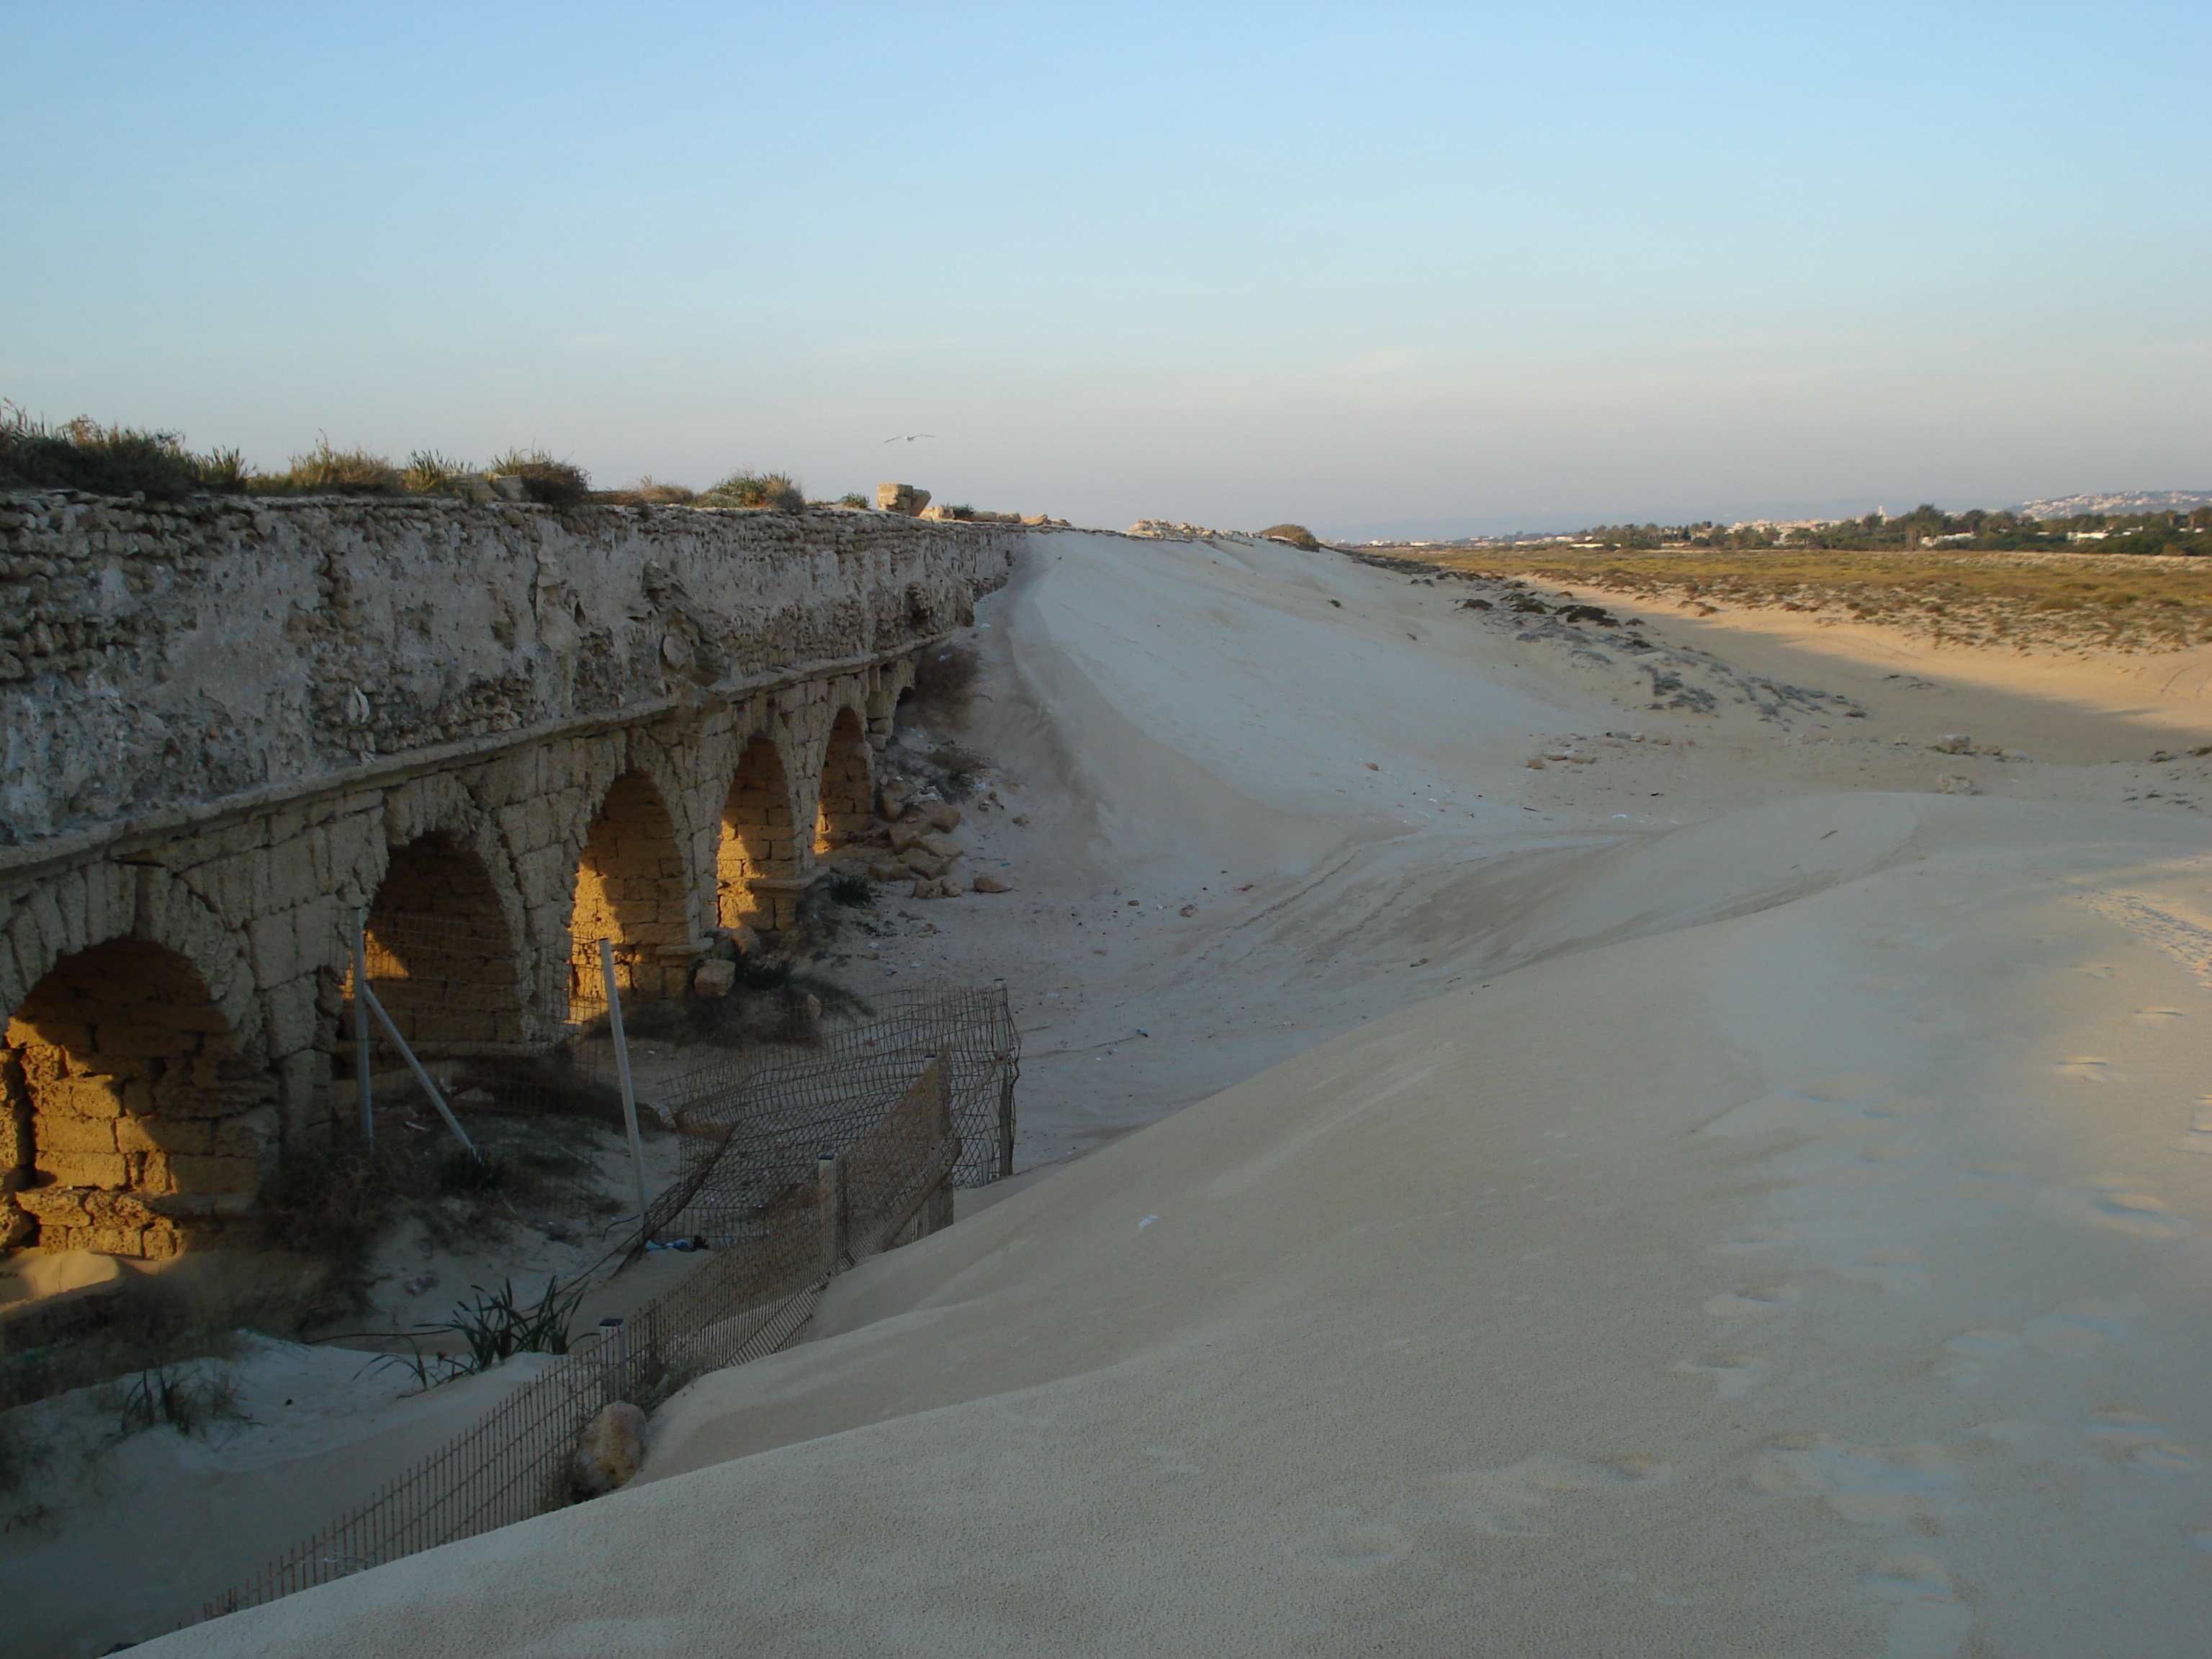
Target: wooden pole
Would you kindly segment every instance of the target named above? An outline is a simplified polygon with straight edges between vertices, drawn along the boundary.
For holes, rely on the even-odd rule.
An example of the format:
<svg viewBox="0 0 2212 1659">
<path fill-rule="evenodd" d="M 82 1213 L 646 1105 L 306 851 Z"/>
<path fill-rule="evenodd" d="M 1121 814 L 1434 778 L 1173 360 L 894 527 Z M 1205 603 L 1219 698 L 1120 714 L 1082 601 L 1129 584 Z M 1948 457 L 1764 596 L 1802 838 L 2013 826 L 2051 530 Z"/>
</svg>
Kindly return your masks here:
<svg viewBox="0 0 2212 1659">
<path fill-rule="evenodd" d="M 383 1026 L 390 1040 L 398 1048 L 415 1077 L 452 1133 L 472 1158 L 482 1158 L 451 1109 L 442 1094 L 396 1027 L 386 1010 L 363 981 L 359 988 L 359 994 Z"/>
<path fill-rule="evenodd" d="M 632 1155 L 641 1228 L 645 1227 L 648 1206 L 647 1190 L 632 1073 L 627 1048 L 619 989 L 616 982 L 612 940 L 602 938 L 599 946 L 626 1131 Z"/>
<path fill-rule="evenodd" d="M 359 1132 L 364 1146 L 373 1148 L 374 1134 L 373 1088 L 373 1044 L 368 998 L 368 981 L 366 951 L 366 908 L 356 909 L 353 943 L 356 1095 Z"/>
</svg>

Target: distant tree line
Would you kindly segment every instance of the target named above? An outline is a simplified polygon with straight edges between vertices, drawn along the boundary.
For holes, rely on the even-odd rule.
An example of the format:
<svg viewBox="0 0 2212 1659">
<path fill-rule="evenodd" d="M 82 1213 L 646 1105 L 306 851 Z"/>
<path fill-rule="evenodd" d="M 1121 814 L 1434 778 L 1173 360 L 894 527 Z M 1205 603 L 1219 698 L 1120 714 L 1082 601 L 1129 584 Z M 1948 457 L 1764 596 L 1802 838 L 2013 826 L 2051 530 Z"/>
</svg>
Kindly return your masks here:
<svg viewBox="0 0 2212 1659">
<path fill-rule="evenodd" d="M 1711 521 L 1668 526 L 1651 523 L 1598 526 L 1579 532 L 1576 539 L 1616 550 L 1680 548 L 1754 550 L 1789 547 L 1874 551 L 1938 546 L 1960 550 L 2050 550 L 2086 547 L 2101 553 L 2212 556 L 2212 506 L 2181 512 L 2078 515 L 2059 520 L 2037 520 L 2008 510 L 1971 509 L 1955 515 L 1923 503 L 1900 517 L 1872 512 L 1862 518 L 1808 526 L 1724 526 Z"/>
</svg>

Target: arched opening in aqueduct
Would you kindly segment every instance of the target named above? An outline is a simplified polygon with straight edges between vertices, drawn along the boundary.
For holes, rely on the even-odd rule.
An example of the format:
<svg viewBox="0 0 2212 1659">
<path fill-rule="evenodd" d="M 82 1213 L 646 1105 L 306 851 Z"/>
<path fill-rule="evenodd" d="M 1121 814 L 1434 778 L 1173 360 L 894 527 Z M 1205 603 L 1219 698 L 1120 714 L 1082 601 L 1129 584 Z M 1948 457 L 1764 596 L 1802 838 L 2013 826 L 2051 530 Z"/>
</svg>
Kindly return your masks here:
<svg viewBox="0 0 2212 1659">
<path fill-rule="evenodd" d="M 477 856 L 442 833 L 433 833 L 394 850 L 367 916 L 367 962 L 369 986 L 395 1025 L 420 1054 L 447 1054 L 524 1041 L 526 999 L 518 951 L 492 882 Z M 341 1035 L 349 1038 L 354 1028 L 349 1009 Z"/>
<path fill-rule="evenodd" d="M 262 1176 L 261 1156 L 275 1128 L 270 1081 L 239 1054 L 228 1023 L 185 957 L 139 939 L 113 939 L 62 959 L 41 979 L 9 1020 L 0 1055 L 0 1089 L 7 1108 L 0 1129 L 0 1173 L 13 1204 L 0 1212 L 0 1243 L 144 1257 L 170 1257 L 244 1215 Z"/>
<path fill-rule="evenodd" d="M 605 1000 L 597 945 L 602 938 L 614 940 L 619 988 L 649 998 L 679 994 L 688 967 L 690 933 L 682 856 L 672 817 L 657 787 L 642 773 L 630 772 L 617 779 L 609 792 L 580 859 L 570 927 L 573 950 L 571 989 L 573 1001 L 585 1005 Z"/>
<path fill-rule="evenodd" d="M 724 805 L 717 857 L 717 907 L 719 925 L 771 929 L 788 924 L 798 859 L 787 773 L 774 744 L 765 737 L 754 737 L 745 748 Z"/>
<path fill-rule="evenodd" d="M 872 826 L 871 750 L 860 718 L 848 708 L 840 711 L 827 744 L 818 793 L 814 849 L 817 855 L 830 854 L 866 835 Z"/>
</svg>

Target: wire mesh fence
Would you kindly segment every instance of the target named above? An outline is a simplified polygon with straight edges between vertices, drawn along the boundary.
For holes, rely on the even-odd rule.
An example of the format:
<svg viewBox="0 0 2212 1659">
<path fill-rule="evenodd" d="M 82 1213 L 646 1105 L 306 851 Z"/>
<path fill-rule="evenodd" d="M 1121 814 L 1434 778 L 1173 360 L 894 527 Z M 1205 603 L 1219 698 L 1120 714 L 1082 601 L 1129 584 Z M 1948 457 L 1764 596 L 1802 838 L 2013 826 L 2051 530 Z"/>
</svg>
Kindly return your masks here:
<svg viewBox="0 0 2212 1659">
<path fill-rule="evenodd" d="M 203 1610 L 214 1618 L 575 1502 L 571 1469 L 584 1429 L 607 1404 L 623 1400 L 648 1409 L 702 1373 L 777 1351 L 797 1335 L 830 1275 L 925 1231 L 950 1184 L 979 1184 L 1007 1171 L 1019 1043 L 1004 988 L 987 990 L 906 993 L 800 1054 L 755 1052 L 714 1059 L 684 1073 L 672 1086 L 679 1121 L 700 1143 L 682 1178 L 649 1210 L 629 1254 L 665 1233 L 705 1237 L 711 1255 L 682 1280 L 614 1327 L 590 1335 L 470 1429 Z"/>
</svg>

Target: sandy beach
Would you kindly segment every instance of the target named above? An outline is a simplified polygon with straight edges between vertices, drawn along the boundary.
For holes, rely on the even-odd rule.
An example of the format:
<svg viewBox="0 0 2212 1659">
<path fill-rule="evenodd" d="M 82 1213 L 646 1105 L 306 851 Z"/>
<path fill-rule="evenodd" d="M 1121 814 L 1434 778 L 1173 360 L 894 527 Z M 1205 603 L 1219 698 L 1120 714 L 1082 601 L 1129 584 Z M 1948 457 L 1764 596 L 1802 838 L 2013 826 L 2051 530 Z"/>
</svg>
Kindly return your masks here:
<svg viewBox="0 0 2212 1659">
<path fill-rule="evenodd" d="M 697 1382 L 654 1414 L 645 1473 L 614 1495 L 149 1643 L 159 1655 L 720 1654 L 2051 1656 L 2197 1652 L 2209 1607 L 2212 1225 L 2212 655 L 2057 659 L 1946 648 L 1772 614 L 1602 604 L 1613 623 L 1567 630 L 1462 604 L 1487 590 L 1273 543 L 1037 532 L 1013 584 L 978 609 L 982 697 L 960 739 L 991 759 L 993 799 L 962 828 L 970 862 L 1012 890 L 931 903 L 886 897 L 884 934 L 839 947 L 852 985 L 1006 981 L 1025 1034 L 1017 1177 L 964 1196 L 957 1224 L 838 1278 L 796 1346 Z"/>
</svg>

